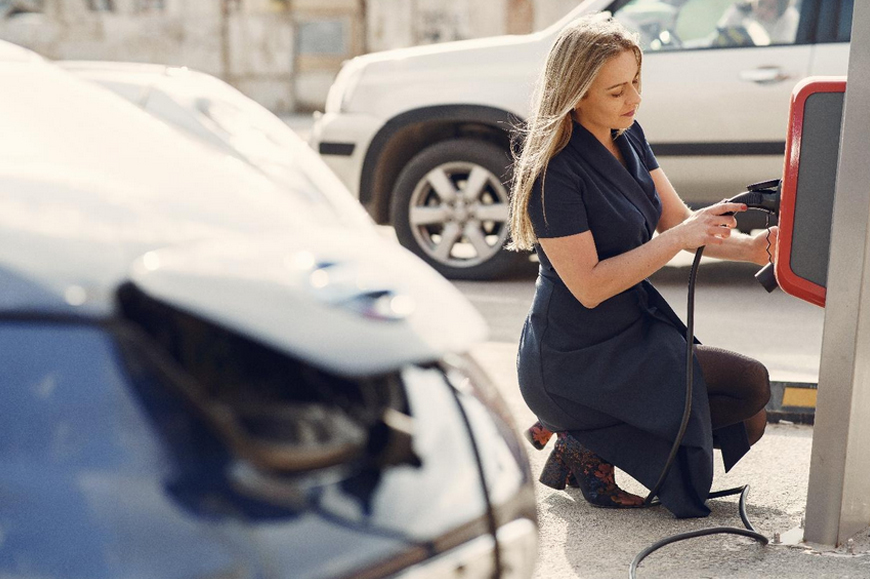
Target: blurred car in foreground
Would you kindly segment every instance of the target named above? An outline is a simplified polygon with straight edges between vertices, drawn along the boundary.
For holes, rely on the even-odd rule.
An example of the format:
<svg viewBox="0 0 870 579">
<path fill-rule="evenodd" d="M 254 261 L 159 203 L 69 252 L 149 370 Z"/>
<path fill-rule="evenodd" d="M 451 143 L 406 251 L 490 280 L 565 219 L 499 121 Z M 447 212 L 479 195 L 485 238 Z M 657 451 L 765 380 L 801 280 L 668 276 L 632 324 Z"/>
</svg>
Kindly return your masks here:
<svg viewBox="0 0 870 579">
<path fill-rule="evenodd" d="M 139 63 L 99 61 L 55 61 L 56 65 L 79 77 L 103 86 L 166 123 L 224 153 L 244 160 L 285 187 L 325 201 L 334 208 L 340 221 L 345 225 L 371 228 L 372 220 L 358 202 L 318 155 L 291 129 L 275 115 L 225 82 L 213 76 L 181 67 Z"/>
<path fill-rule="evenodd" d="M 0 42 L 0 122 L 9 138 L 0 141 L 0 492 L 0 577 L 170 578 L 531 577 L 536 555 L 537 528 L 533 490 L 525 456 L 496 392 L 465 352 L 486 333 L 481 317 L 451 285 L 415 257 L 366 228 L 343 226 L 327 202 L 277 183 L 235 157 L 188 138 L 107 91 L 75 78 L 24 49 Z"/>
<path fill-rule="evenodd" d="M 846 75 L 853 0 L 793 0 L 584 0 L 564 18 L 541 32 L 416 47 L 359 56 L 344 65 L 330 90 L 324 112 L 313 128 L 312 144 L 379 223 L 393 223 L 400 242 L 451 278 L 490 278 L 503 274 L 526 256 L 502 250 L 508 235 L 508 200 L 510 169 L 510 132 L 527 118 L 532 90 L 547 53 L 560 30 L 577 17 L 606 10 L 637 33 L 645 52 L 643 66 L 643 103 L 638 114 L 657 157 L 679 193 L 689 204 L 700 205 L 718 201 L 782 172 L 789 99 L 793 87 L 807 75 Z M 784 10 L 776 25 L 758 24 L 778 8 Z M 748 215 L 740 218 L 742 230 L 764 224 Z"/>
</svg>

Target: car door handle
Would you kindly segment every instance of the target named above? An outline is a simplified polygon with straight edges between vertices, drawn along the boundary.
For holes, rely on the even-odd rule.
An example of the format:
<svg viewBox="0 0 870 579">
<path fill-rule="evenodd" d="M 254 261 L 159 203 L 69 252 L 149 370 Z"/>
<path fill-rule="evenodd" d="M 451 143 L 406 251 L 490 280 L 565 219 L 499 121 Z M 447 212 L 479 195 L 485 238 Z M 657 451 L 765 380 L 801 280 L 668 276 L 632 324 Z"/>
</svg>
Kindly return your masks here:
<svg viewBox="0 0 870 579">
<path fill-rule="evenodd" d="M 740 73 L 741 80 L 752 82 L 759 84 L 772 84 L 784 81 L 791 77 L 787 74 L 780 67 L 772 66 L 766 66 L 753 69 L 745 70 Z"/>
</svg>

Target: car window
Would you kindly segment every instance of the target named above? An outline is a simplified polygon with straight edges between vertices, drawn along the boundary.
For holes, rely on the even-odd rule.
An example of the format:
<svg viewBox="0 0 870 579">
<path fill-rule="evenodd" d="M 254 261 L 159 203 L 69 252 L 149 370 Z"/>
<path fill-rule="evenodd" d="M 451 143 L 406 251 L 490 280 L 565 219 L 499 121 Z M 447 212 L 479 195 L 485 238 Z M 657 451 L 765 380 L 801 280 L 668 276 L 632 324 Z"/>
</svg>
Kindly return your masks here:
<svg viewBox="0 0 870 579">
<path fill-rule="evenodd" d="M 614 12 L 614 17 L 639 34 L 642 48 L 646 51 L 657 51 L 714 48 L 729 48 L 751 46 L 788 45 L 795 43 L 798 37 L 801 0 L 632 0 Z"/>
<path fill-rule="evenodd" d="M 816 5 L 808 6 L 813 12 L 806 17 L 812 20 L 814 25 L 814 42 L 819 43 L 849 42 L 851 31 L 853 4 L 853 0 L 820 0 Z"/>
<path fill-rule="evenodd" d="M 839 19 L 836 37 L 836 42 L 848 42 L 850 39 L 852 22 L 853 8 L 853 0 L 841 0 Z"/>
</svg>

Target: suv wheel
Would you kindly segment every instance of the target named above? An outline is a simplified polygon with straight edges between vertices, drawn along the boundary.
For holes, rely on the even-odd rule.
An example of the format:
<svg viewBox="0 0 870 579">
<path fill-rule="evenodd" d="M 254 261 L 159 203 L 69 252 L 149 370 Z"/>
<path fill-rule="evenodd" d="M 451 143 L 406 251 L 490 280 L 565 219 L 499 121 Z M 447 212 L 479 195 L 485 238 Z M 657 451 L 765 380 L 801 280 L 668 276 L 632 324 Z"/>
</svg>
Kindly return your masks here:
<svg viewBox="0 0 870 579">
<path fill-rule="evenodd" d="M 393 189 L 391 209 L 391 220 L 400 243 L 421 257 L 446 277 L 456 279 L 491 279 L 506 274 L 528 259 L 528 254 L 510 252 L 502 248 L 509 235 L 509 168 L 511 160 L 507 151 L 489 142 L 472 139 L 458 139 L 438 143 L 425 149 L 414 157 L 401 172 Z"/>
</svg>

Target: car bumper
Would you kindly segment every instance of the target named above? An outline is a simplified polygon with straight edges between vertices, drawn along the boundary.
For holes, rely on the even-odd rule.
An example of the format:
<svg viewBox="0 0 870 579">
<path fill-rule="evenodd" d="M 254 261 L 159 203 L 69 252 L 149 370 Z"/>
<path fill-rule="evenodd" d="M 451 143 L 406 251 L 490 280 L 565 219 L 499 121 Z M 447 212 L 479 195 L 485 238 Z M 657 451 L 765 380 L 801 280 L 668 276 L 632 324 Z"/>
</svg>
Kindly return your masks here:
<svg viewBox="0 0 870 579">
<path fill-rule="evenodd" d="M 409 568 L 394 576 L 394 579 L 487 579 L 493 577 L 504 579 L 518 579 L 531 577 L 534 571 L 538 544 L 538 535 L 536 523 L 524 518 L 515 520 L 500 527 L 497 533 L 501 572 L 497 573 L 495 567 L 495 542 L 490 535 L 481 536 L 467 543 L 418 565 Z"/>
<path fill-rule="evenodd" d="M 315 114 L 315 123 L 311 134 L 309 143 L 314 150 L 318 152 L 327 164 L 355 196 L 359 198 L 361 172 L 369 144 L 383 125 L 383 120 L 367 115 L 326 113 L 324 114 Z"/>
</svg>

